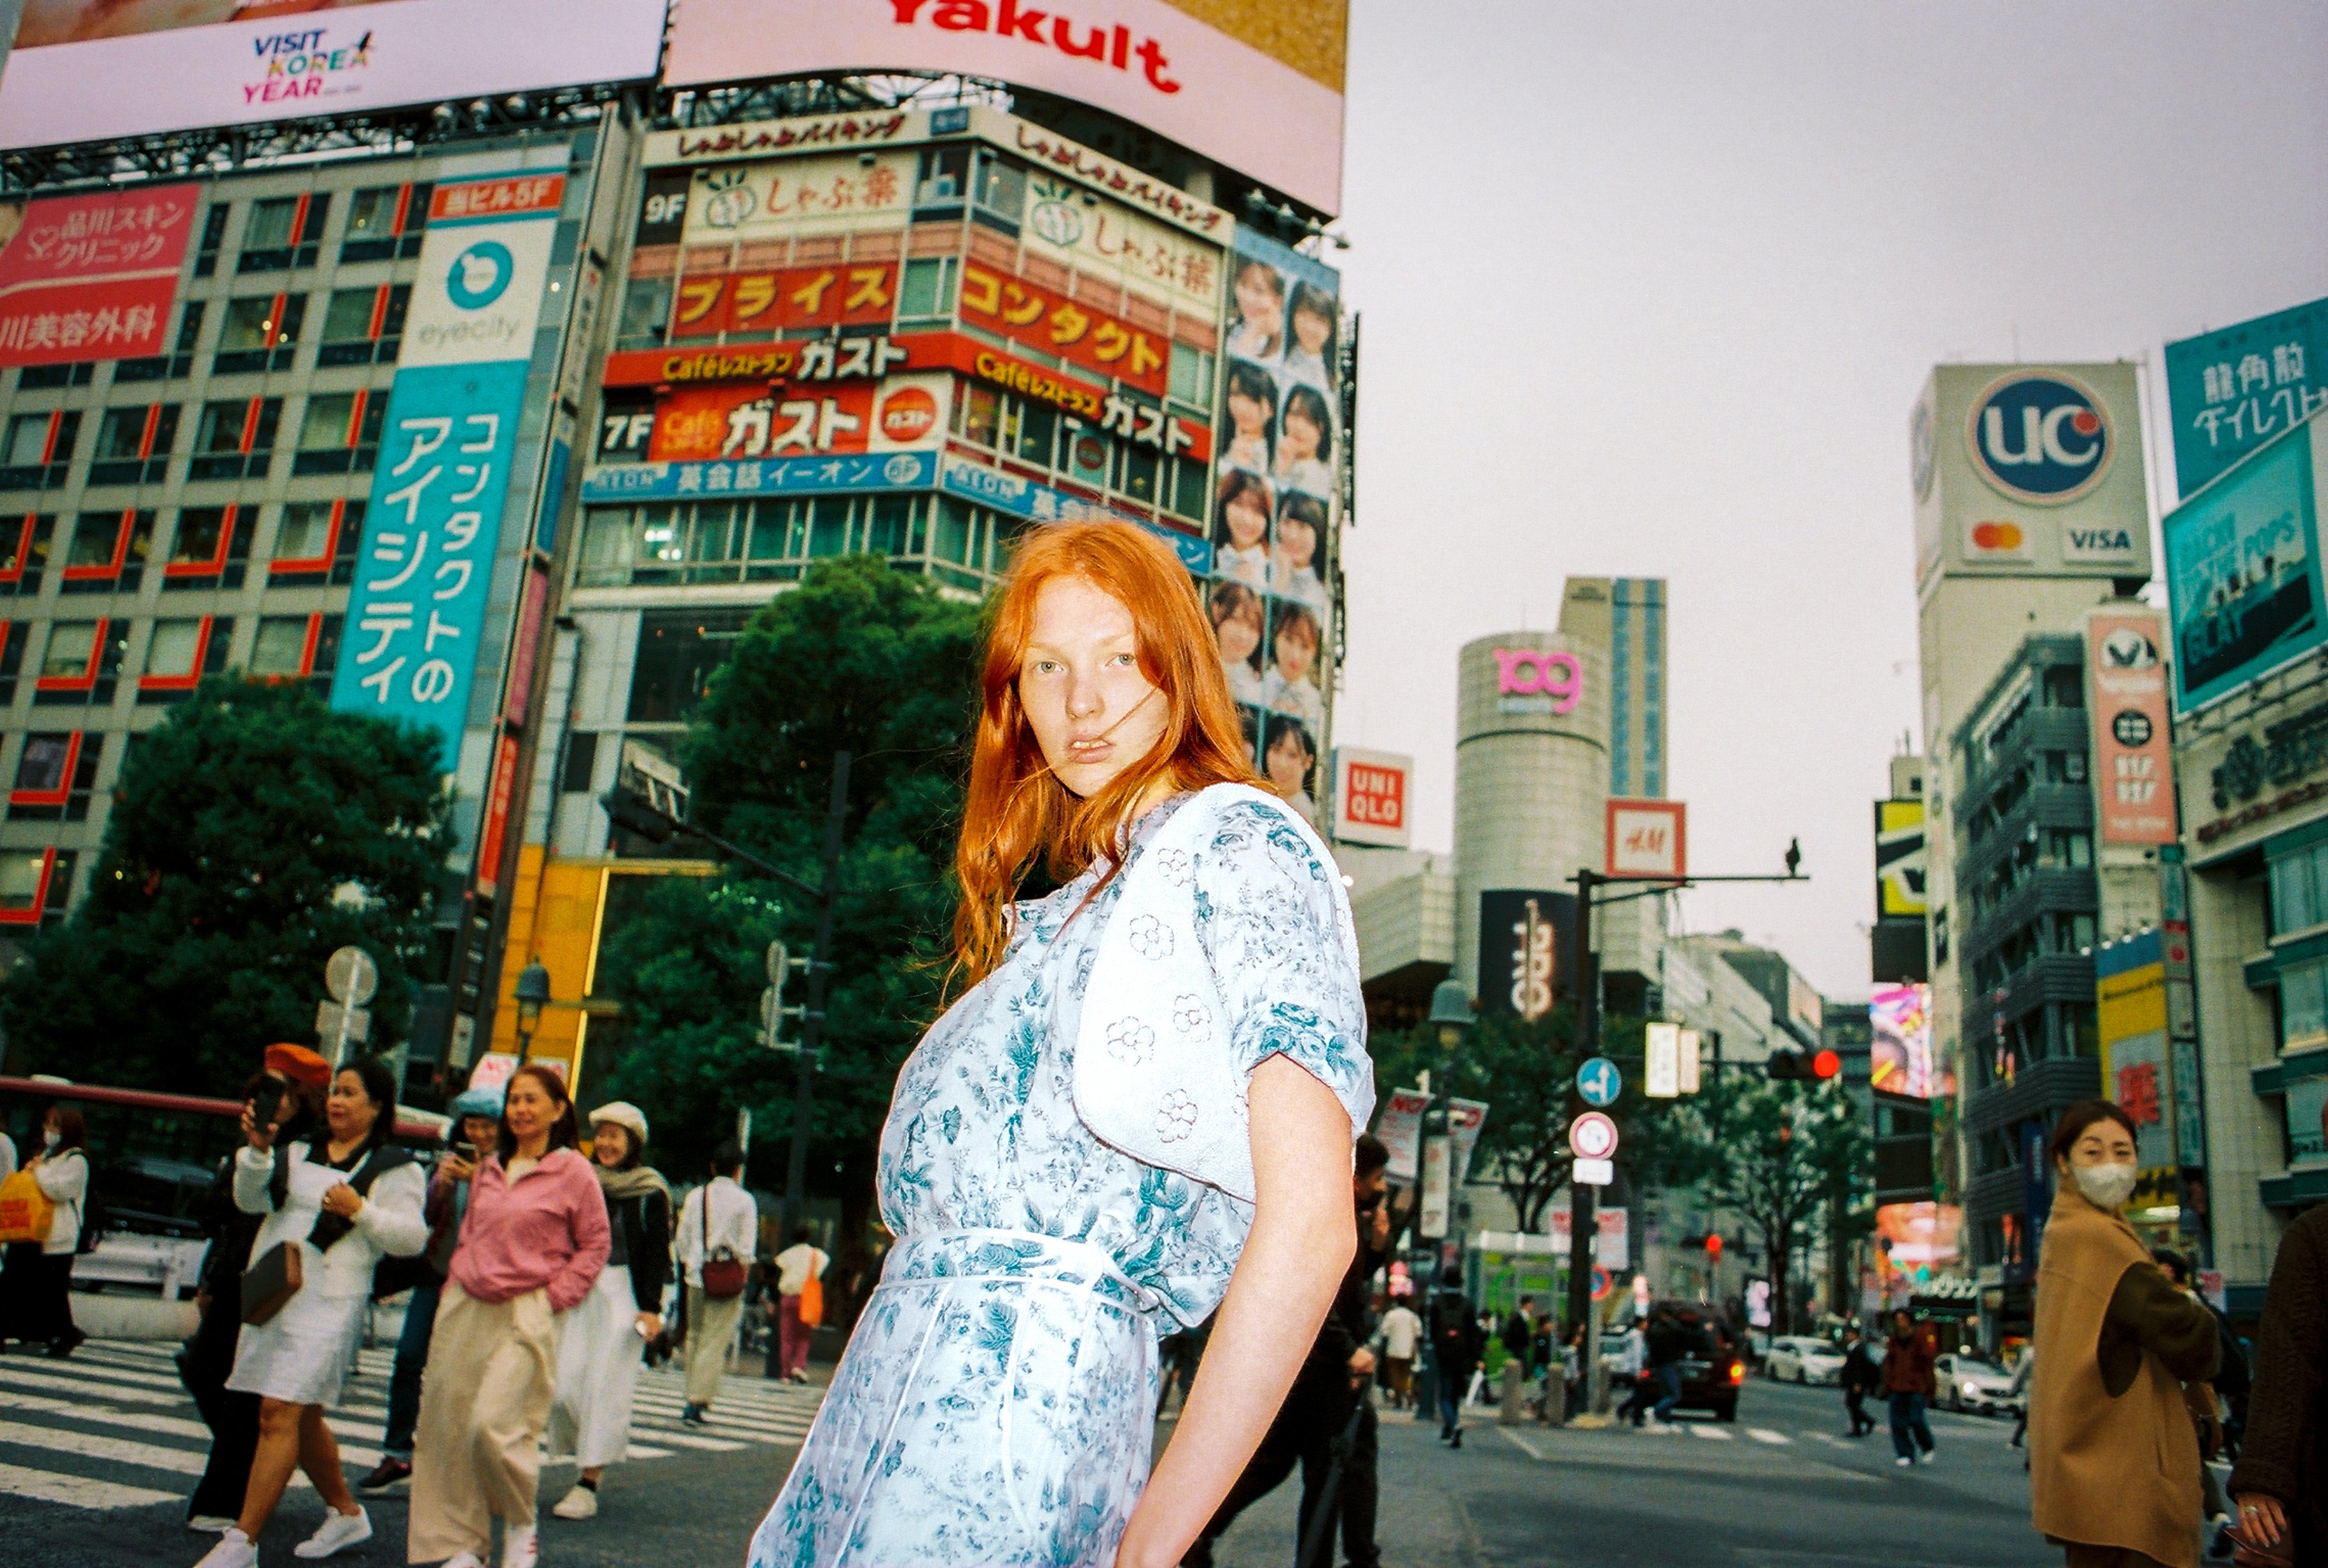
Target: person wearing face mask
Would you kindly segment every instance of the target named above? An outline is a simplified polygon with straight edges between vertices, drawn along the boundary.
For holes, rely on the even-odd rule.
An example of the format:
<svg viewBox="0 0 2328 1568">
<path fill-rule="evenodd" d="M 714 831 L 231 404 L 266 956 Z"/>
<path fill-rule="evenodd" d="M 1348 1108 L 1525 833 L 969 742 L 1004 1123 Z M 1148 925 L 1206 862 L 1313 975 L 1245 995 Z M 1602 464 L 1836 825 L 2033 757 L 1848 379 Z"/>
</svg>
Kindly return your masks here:
<svg viewBox="0 0 2328 1568">
<path fill-rule="evenodd" d="M 11 1339 L 44 1343 L 52 1358 L 68 1357 L 87 1336 L 75 1326 L 70 1308 L 70 1280 L 84 1217 L 89 1175 L 82 1113 L 72 1106 L 52 1106 L 44 1115 L 42 1147 L 24 1165 L 53 1208 L 46 1240 L 10 1243 L 6 1248 L 5 1270 L 0 1272 L 0 1347 Z"/>
<path fill-rule="evenodd" d="M 2202 1304 L 2177 1289 L 2119 1213 L 2136 1183 L 2136 1128 L 2125 1111 L 2106 1101 L 2087 1101 L 2062 1112 L 2048 1146 L 2058 1188 L 2042 1236 L 2032 1343 L 2037 1357 L 2029 1390 L 2029 1431 L 2033 1524 L 2064 1550 L 2069 1568 L 2199 1568 L 2200 1448 L 2182 1385 L 2210 1378 L 2217 1366 L 2218 1330 Z"/>
</svg>

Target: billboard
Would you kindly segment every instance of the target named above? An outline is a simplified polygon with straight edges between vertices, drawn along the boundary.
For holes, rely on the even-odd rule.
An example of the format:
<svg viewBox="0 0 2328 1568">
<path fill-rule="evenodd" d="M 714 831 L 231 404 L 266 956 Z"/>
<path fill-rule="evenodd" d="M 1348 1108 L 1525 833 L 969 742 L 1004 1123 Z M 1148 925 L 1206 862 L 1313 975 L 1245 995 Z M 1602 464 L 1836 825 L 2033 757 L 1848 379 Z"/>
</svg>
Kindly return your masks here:
<svg viewBox="0 0 2328 1568">
<path fill-rule="evenodd" d="M 2089 704 L 2096 746 L 2094 777 L 2100 839 L 2107 844 L 2163 845 L 2177 842 L 2177 831 L 2162 617 L 2154 610 L 2090 612 L 2087 620 Z"/>
<path fill-rule="evenodd" d="M 2127 362 L 2061 366 L 1941 366 L 1935 368 L 1911 416 L 1910 437 L 1920 587 L 1938 575 L 2148 577 L 2151 559 L 2136 367 Z"/>
<path fill-rule="evenodd" d="M 2167 1030 L 2165 955 L 2160 930 L 2154 928 L 2102 946 L 2096 953 L 2097 1013 L 2104 1092 L 2136 1123 L 2136 1168 L 2148 1181 L 2171 1183 L 2176 1172 L 2172 1060 Z"/>
<path fill-rule="evenodd" d="M 565 184 L 563 174 L 526 172 L 445 182 L 436 188 L 386 418 L 387 433 L 369 504 L 365 549 L 353 587 L 332 693 L 333 707 L 418 723 L 444 737 L 440 764 L 449 772 L 458 760 L 485 615 L 497 541 Z"/>
<path fill-rule="evenodd" d="M 1411 809 L 1413 759 L 1406 755 L 1338 747 L 1334 754 L 1335 767 L 1333 838 L 1338 841 L 1403 849 L 1411 844 Z"/>
<path fill-rule="evenodd" d="M 1953 1270 L 1961 1263 L 1962 1209 L 1956 1206 L 1925 1201 L 1879 1205 L 1875 1210 L 1879 1276 L 1888 1300 L 1905 1306 L 1904 1295 L 1910 1287 Z"/>
<path fill-rule="evenodd" d="M 19 148 L 370 111 L 462 98 L 653 77 L 663 32 L 663 0 L 29 0 L 0 85 L 0 147 Z"/>
<path fill-rule="evenodd" d="M 1872 1029 L 1871 1083 L 1875 1090 L 1926 1100 L 1953 1093 L 1953 1086 L 1938 1084 L 1931 1038 L 1930 989 L 1927 984 L 1877 987 L 1872 994 L 1869 1007 Z"/>
<path fill-rule="evenodd" d="M 1571 959 L 1575 906 L 1574 895 L 1547 890 L 1498 889 L 1479 894 L 1478 1003 L 1480 1010 L 1532 1019 L 1542 1017 L 1572 991 L 1566 974 Z"/>
<path fill-rule="evenodd" d="M 1224 0 L 1084 0 L 1072 14 L 1013 0 L 676 0 L 665 82 L 680 88 L 769 77 L 926 70 L 996 80 L 1093 106 L 1246 174 L 1305 205 L 1332 214 L 1340 202 L 1347 0 L 1322 0 L 1295 7 L 1255 5 Z"/>
<path fill-rule="evenodd" d="M 1874 803 L 1876 847 L 1876 907 L 1878 919 L 1920 919 L 1926 915 L 1926 882 L 1925 802 L 1920 797 L 1878 801 Z"/>
<path fill-rule="evenodd" d="M 96 194 L 42 198 L 0 211 L 9 232 L 0 252 L 0 366 L 38 365 L 153 356 L 162 353 L 198 199 L 196 185 L 136 186 Z"/>
<path fill-rule="evenodd" d="M 2164 364 L 2179 493 L 2189 498 L 2245 455 L 2328 404 L 2328 300 L 2320 300 L 2165 345 Z"/>
<path fill-rule="evenodd" d="M 2173 674 L 2176 711 L 2189 713 L 2313 651 L 2328 638 L 2319 550 L 2314 477 L 2328 443 L 2328 422 L 2316 417 L 2262 448 L 2201 495 L 2168 512 L 2161 522 L 2173 634 Z"/>
<path fill-rule="evenodd" d="M 1605 806 L 1605 872 L 1608 877 L 1678 881 L 1686 878 L 1686 807 L 1683 803 L 1659 800 L 1611 799 Z M 1545 662 L 1562 656 L 1554 654 L 1542 656 Z"/>
</svg>

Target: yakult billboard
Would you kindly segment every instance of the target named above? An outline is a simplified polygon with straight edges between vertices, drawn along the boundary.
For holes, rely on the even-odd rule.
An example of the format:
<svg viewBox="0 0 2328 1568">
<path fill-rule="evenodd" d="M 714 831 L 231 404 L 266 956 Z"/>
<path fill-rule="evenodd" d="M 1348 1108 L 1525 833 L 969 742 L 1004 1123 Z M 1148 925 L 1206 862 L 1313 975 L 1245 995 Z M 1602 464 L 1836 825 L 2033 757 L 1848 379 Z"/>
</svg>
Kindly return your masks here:
<svg viewBox="0 0 2328 1568">
<path fill-rule="evenodd" d="M 30 0 L 0 85 L 0 147 L 24 147 L 351 113 L 460 98 L 650 78 L 656 71 L 666 0 Z"/>
<path fill-rule="evenodd" d="M 1320 0 L 1297 7 L 1228 6 L 1167 4 L 1165 0 L 1067 0 L 1067 9 L 1005 0 L 675 0 L 666 82 L 673 87 L 844 71 L 933 70 L 995 79 L 1094 105 L 1216 160 L 1327 213 L 1338 211 L 1340 196 L 1347 5 L 1339 0 Z"/>
</svg>

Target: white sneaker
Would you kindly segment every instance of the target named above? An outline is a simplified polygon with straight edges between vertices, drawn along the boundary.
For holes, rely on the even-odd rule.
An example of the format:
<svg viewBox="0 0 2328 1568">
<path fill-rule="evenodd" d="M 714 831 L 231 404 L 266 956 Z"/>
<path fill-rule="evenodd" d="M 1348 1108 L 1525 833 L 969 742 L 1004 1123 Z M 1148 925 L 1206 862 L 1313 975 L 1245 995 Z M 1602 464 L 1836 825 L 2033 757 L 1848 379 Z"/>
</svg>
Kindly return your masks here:
<svg viewBox="0 0 2328 1568">
<path fill-rule="evenodd" d="M 257 1568 L 258 1554 L 254 1543 L 237 1527 L 230 1526 L 223 1534 L 221 1539 L 200 1561 L 195 1568 Z"/>
<path fill-rule="evenodd" d="M 230 1516 L 192 1516 L 187 1521 L 187 1527 L 192 1530 L 217 1535 L 237 1526 L 237 1520 Z"/>
<path fill-rule="evenodd" d="M 485 1568 L 484 1561 L 474 1553 L 465 1551 L 444 1562 L 440 1568 Z"/>
<path fill-rule="evenodd" d="M 295 1555 L 303 1559 L 313 1560 L 327 1558 L 341 1551 L 370 1540 L 373 1533 L 367 1512 L 360 1507 L 354 1516 L 342 1515 L 335 1510 L 328 1513 L 324 1523 L 311 1537 L 294 1547 Z"/>
<path fill-rule="evenodd" d="M 536 1568 L 539 1562 L 538 1527 L 529 1526 L 524 1527 L 510 1526 L 505 1531 L 501 1568 Z"/>
<path fill-rule="evenodd" d="M 595 1517 L 598 1510 L 597 1496 L 595 1490 L 577 1482 L 552 1509 L 554 1516 L 566 1519 L 581 1520 Z"/>
<path fill-rule="evenodd" d="M 1900 1468 L 1912 1468 L 1915 1462 L 1913 1459 L 1909 1457 L 1901 1457 L 1895 1460 L 1895 1465 Z"/>
</svg>

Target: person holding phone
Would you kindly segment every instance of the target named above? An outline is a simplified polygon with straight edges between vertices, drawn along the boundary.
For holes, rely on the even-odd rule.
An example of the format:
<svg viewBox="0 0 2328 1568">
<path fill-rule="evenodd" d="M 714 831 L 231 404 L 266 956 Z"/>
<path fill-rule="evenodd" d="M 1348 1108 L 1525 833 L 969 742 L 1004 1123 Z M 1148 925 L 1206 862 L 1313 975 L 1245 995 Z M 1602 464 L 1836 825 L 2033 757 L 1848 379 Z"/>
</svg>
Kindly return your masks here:
<svg viewBox="0 0 2328 1568">
<path fill-rule="evenodd" d="M 560 1518 L 585 1519 L 596 1516 L 598 1489 L 605 1466 L 625 1460 L 634 1392 L 645 1347 L 662 1332 L 662 1303 L 671 1258 L 671 1206 L 668 1186 L 660 1173 L 643 1163 L 649 1127 L 643 1113 L 626 1102 L 614 1102 L 591 1113 L 594 1166 L 611 1220 L 609 1257 L 589 1294 L 570 1314 L 562 1341 L 548 1431 L 548 1451 L 552 1457 L 573 1457 L 581 1468 L 577 1482 L 551 1511 Z"/>
<path fill-rule="evenodd" d="M 315 1533 L 294 1550 L 304 1560 L 328 1557 L 371 1538 L 371 1520 L 349 1490 L 335 1437 L 324 1418 L 324 1407 L 339 1403 L 359 1338 L 380 1258 L 418 1254 L 427 1242 L 423 1179 L 408 1153 L 389 1143 L 394 1122 L 395 1075 L 382 1061 L 367 1057 L 343 1066 L 332 1078 L 323 1136 L 277 1149 L 274 1127 L 246 1106 L 241 1122 L 247 1147 L 237 1154 L 233 1197 L 243 1212 L 268 1215 L 252 1244 L 250 1274 L 260 1274 L 279 1249 L 299 1259 L 297 1290 L 264 1321 L 252 1322 L 246 1279 L 245 1319 L 228 1389 L 259 1396 L 259 1440 L 238 1522 L 201 1561 L 198 1568 L 256 1568 L 258 1542 L 296 1469 L 303 1469 L 330 1510 Z"/>
<path fill-rule="evenodd" d="M 472 1180 L 483 1150 L 491 1150 L 497 1138 L 503 1095 L 497 1088 L 468 1088 L 455 1098 L 449 1110 L 455 1122 L 456 1141 L 436 1163 L 429 1185 L 426 1214 L 430 1225 L 430 1242 L 424 1253 L 427 1274 L 412 1286 L 392 1368 L 380 1462 L 357 1484 L 360 1491 L 380 1494 L 408 1479 L 424 1380 L 443 1283 L 457 1243 Z"/>
</svg>

